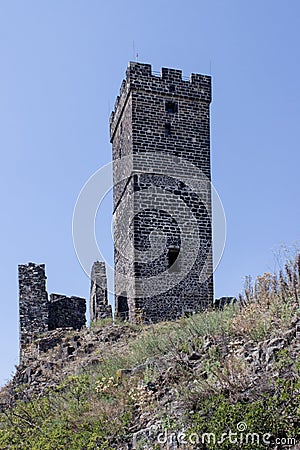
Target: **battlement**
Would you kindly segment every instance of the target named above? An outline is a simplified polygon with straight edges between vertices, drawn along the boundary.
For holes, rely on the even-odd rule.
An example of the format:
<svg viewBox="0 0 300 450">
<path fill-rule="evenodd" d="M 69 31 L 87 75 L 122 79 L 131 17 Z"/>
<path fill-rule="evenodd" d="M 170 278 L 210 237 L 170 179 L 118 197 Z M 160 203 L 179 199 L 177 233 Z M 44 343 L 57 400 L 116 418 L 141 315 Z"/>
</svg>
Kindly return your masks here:
<svg viewBox="0 0 300 450">
<path fill-rule="evenodd" d="M 161 72 L 154 72 L 151 65 L 137 62 L 129 62 L 126 72 L 126 82 L 132 82 L 136 81 L 141 82 L 143 79 L 148 81 L 154 79 L 156 83 L 160 80 L 163 82 L 171 82 L 181 84 L 185 88 L 194 87 L 199 88 L 199 84 L 203 83 L 205 85 L 209 80 L 209 84 L 211 84 L 211 77 L 207 75 L 197 74 L 192 73 L 189 78 L 182 76 L 182 70 L 170 68 L 161 67 Z"/>
<path fill-rule="evenodd" d="M 136 62 L 129 62 L 126 72 L 126 78 L 122 82 L 119 94 L 116 99 L 113 111 L 110 118 L 110 127 L 111 141 L 130 92 L 135 90 L 144 91 L 148 94 L 152 92 L 156 94 L 160 93 L 161 95 L 172 98 L 176 97 L 187 98 L 192 98 L 196 101 L 207 103 L 211 103 L 211 77 L 207 75 L 196 74 L 192 73 L 189 78 L 182 77 L 182 70 L 167 68 L 162 68 L 160 74 L 152 71 L 152 65 Z"/>
</svg>

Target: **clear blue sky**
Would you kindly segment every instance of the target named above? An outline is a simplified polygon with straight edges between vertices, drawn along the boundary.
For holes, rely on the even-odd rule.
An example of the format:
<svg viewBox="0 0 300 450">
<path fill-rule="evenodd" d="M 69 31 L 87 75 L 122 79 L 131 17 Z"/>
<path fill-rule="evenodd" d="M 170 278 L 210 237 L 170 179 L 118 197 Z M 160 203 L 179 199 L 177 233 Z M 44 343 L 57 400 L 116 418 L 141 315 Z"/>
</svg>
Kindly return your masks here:
<svg viewBox="0 0 300 450">
<path fill-rule="evenodd" d="M 213 181 L 223 201 L 228 225 L 227 243 L 223 258 L 215 276 L 215 296 L 236 295 L 242 289 L 244 275 L 256 275 L 274 268 L 273 252 L 282 242 L 289 246 L 300 240 L 299 218 L 300 114 L 300 5 L 298 1 L 256 0 L 249 2 L 237 0 L 137 1 L 118 1 L 111 2 L 75 0 L 31 1 L 1 0 L 0 5 L 0 44 L 1 66 L 0 74 L 1 222 L 1 269 L 0 384 L 9 378 L 18 360 L 18 301 L 17 264 L 30 261 L 47 264 L 48 291 L 88 297 L 89 281 L 79 265 L 73 248 L 71 228 L 73 208 L 78 194 L 84 183 L 94 172 L 111 158 L 108 129 L 109 116 L 129 59 L 134 59 L 133 40 L 141 62 L 151 63 L 154 70 L 159 71 L 162 66 L 182 69 L 183 73 L 213 73 L 213 101 L 211 110 L 212 162 Z M 106 217 L 97 217 L 97 232 L 99 241 L 108 234 L 110 223 L 110 208 L 108 204 Z M 105 239 L 104 247 L 109 259 L 112 252 L 110 239 Z"/>
</svg>

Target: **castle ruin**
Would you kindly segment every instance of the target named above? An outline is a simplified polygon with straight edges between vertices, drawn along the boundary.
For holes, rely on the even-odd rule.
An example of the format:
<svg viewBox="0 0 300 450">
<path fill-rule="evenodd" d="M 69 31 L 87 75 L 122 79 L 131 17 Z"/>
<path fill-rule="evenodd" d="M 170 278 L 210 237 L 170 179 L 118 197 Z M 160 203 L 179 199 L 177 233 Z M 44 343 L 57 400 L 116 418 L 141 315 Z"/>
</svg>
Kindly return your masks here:
<svg viewBox="0 0 300 450">
<path fill-rule="evenodd" d="M 22 354 L 22 347 L 30 343 L 43 333 L 60 328 L 71 328 L 79 330 L 86 325 L 86 299 L 74 296 L 68 297 L 64 295 L 53 293 L 49 296 L 46 287 L 46 283 L 45 264 L 30 263 L 18 266 L 19 276 L 19 304 L 20 326 L 20 336 L 21 356 Z M 112 318 L 112 311 L 107 299 L 107 285 L 104 262 L 94 262 L 91 277 L 91 294 L 90 298 L 91 310 L 91 322 L 105 317 Z"/>
<path fill-rule="evenodd" d="M 212 235 L 210 140 L 211 77 L 192 73 L 189 80 L 183 78 L 180 70 L 162 68 L 161 74 L 152 73 L 151 65 L 130 62 L 109 122 L 113 156 L 114 200 L 115 316 L 126 321 L 152 323 L 164 320 L 174 320 L 185 315 L 194 313 L 213 304 Z M 86 302 L 84 298 L 47 293 L 45 268 L 44 264 L 29 263 L 19 266 L 19 288 L 20 336 L 21 347 L 33 341 L 39 334 L 60 328 L 80 329 L 86 325 Z M 105 263 L 97 261 L 93 265 L 91 273 L 90 304 L 89 310 L 91 322 L 105 318 L 112 318 L 112 309 L 108 302 Z"/>
</svg>

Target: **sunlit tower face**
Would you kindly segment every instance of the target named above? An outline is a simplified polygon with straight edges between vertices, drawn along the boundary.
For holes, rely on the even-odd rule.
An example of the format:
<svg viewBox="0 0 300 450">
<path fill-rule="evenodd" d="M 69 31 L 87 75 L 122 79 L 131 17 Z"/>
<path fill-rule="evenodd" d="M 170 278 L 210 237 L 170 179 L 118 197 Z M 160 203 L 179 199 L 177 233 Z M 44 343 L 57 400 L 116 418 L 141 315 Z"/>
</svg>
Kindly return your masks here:
<svg viewBox="0 0 300 450">
<path fill-rule="evenodd" d="M 114 166 L 114 218 L 116 315 L 132 321 L 156 322 L 162 320 L 172 320 L 199 310 L 213 303 L 211 196 L 210 183 L 211 176 L 210 155 L 210 122 L 211 80 L 209 76 L 192 74 L 189 80 L 183 79 L 181 71 L 163 68 L 159 76 L 152 73 L 150 64 L 130 63 L 111 117 L 110 127 Z"/>
</svg>

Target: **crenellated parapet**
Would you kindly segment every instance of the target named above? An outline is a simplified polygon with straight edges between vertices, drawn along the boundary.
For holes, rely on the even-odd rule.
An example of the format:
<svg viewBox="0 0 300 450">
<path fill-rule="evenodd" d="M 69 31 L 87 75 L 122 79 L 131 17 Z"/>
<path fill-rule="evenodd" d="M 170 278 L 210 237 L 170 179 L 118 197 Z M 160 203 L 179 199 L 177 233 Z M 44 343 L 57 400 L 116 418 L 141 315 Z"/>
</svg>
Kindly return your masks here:
<svg viewBox="0 0 300 450">
<path fill-rule="evenodd" d="M 126 72 L 126 79 L 122 81 L 120 92 L 116 99 L 113 111 L 110 118 L 110 133 L 112 142 L 117 127 L 124 108 L 128 100 L 130 92 L 137 90 L 143 91 L 148 95 L 152 93 L 162 95 L 166 97 L 173 98 L 179 97 L 184 98 L 191 98 L 195 101 L 210 103 L 212 99 L 211 84 L 211 77 L 207 75 L 197 74 L 192 73 L 188 79 L 183 78 L 181 70 L 166 68 L 162 68 L 160 74 L 152 72 L 152 66 L 149 64 L 145 64 L 137 62 L 129 62 Z"/>
</svg>

